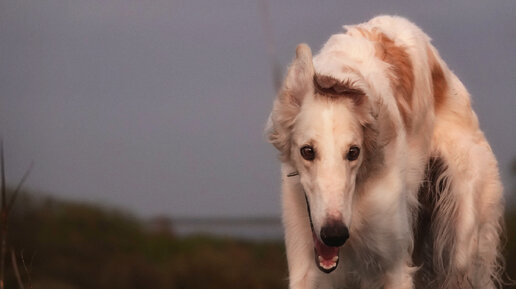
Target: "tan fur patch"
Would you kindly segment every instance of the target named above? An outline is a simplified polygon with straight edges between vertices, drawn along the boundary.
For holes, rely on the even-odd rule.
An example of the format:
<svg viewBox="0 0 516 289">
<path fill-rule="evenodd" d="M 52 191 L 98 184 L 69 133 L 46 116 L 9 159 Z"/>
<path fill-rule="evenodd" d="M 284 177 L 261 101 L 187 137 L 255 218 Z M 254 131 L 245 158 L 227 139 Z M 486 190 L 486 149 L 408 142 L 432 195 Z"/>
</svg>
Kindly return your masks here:
<svg viewBox="0 0 516 289">
<path fill-rule="evenodd" d="M 414 87 L 414 79 L 413 66 L 410 58 L 404 47 L 398 46 L 389 38 L 383 33 L 375 30 L 369 31 L 358 27 L 358 31 L 366 38 L 374 42 L 376 49 L 376 56 L 380 59 L 391 65 L 391 72 L 389 76 L 396 100 L 402 117 L 406 127 L 410 127 L 410 116 L 412 109 L 412 95 Z"/>
<path fill-rule="evenodd" d="M 445 94 L 447 90 L 448 85 L 445 78 L 444 73 L 441 66 L 438 62 L 435 56 L 430 47 L 427 48 L 429 65 L 431 70 L 432 83 L 433 87 L 434 97 L 434 107 L 436 111 L 440 109 L 440 107 L 444 104 L 445 100 Z"/>
<path fill-rule="evenodd" d="M 346 97 L 350 98 L 356 105 L 360 105 L 364 101 L 365 97 L 365 93 L 360 89 L 356 87 L 354 82 L 349 80 L 343 82 L 337 79 L 330 76 L 314 74 L 314 87 L 315 93 L 326 96 L 333 99 L 337 98 Z"/>
</svg>

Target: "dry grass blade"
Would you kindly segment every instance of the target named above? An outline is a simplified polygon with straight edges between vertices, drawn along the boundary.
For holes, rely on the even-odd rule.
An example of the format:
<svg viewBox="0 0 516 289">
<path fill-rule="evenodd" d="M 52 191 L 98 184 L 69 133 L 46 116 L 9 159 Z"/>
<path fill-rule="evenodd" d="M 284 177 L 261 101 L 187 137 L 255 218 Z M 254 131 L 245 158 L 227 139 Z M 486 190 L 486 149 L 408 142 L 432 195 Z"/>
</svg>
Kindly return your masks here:
<svg viewBox="0 0 516 289">
<path fill-rule="evenodd" d="M 7 243 L 7 216 L 8 216 L 6 208 L 6 193 L 5 168 L 4 155 L 3 144 L 3 140 L 0 140 L 0 162 L 1 186 L 1 201 L 2 201 L 0 213 L 1 244 L 0 255 L 0 289 L 4 289 L 5 275 L 5 263 Z"/>
<path fill-rule="evenodd" d="M 26 171 L 15 189 L 7 207 L 7 212 L 10 212 L 22 187 L 24 183 L 28 177 L 33 167 L 33 163 L 32 161 L 29 167 Z"/>
<path fill-rule="evenodd" d="M 11 259 L 13 268 L 16 278 L 18 285 L 20 289 L 24 289 L 24 286 L 21 277 L 18 267 L 17 261 L 16 259 L 16 255 L 14 250 L 11 250 Z"/>
<path fill-rule="evenodd" d="M 5 168 L 4 153 L 3 144 L 3 140 L 0 140 L 0 164 L 1 184 L 1 197 L 2 205 L 1 203 L 2 211 L 3 212 L 6 207 L 7 203 L 6 202 L 6 185 Z"/>
<path fill-rule="evenodd" d="M 5 273 L 7 249 L 8 220 L 9 214 L 24 183 L 28 177 L 32 169 L 33 165 L 32 162 L 29 168 L 25 173 L 15 189 L 13 195 L 7 204 L 7 189 L 5 171 L 5 160 L 3 140 L 0 138 L 0 171 L 1 185 L 0 189 L 1 198 L 0 221 L 0 233 L 1 231 L 0 240 L 1 244 L 0 253 L 0 289 L 5 289 Z M 23 288 L 16 261 L 16 256 L 13 250 L 11 253 L 11 258 L 14 270 L 17 277 L 20 288 Z"/>
<path fill-rule="evenodd" d="M 30 264 L 28 268 L 23 254 L 23 249 L 20 255 L 21 255 L 22 262 L 25 272 L 27 276 L 27 280 L 28 288 L 31 289 L 32 289 L 32 285 L 31 276 L 32 266 L 34 259 L 34 254 L 32 255 Z"/>
</svg>

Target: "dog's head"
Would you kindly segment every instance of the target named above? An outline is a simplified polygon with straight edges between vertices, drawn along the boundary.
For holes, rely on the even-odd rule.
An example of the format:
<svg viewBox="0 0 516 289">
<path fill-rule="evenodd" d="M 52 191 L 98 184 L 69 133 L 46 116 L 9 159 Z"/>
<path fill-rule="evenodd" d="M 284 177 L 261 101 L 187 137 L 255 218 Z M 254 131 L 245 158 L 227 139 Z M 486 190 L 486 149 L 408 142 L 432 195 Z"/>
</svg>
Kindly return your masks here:
<svg viewBox="0 0 516 289">
<path fill-rule="evenodd" d="M 297 176 L 304 189 L 313 234 L 316 264 L 322 271 L 327 273 L 332 271 L 337 267 L 339 247 L 343 246 L 351 234 L 350 229 L 353 216 L 353 204 L 356 197 L 357 186 L 366 175 L 371 173 L 375 165 L 381 162 L 377 153 L 379 142 L 378 111 L 373 108 L 368 98 L 369 89 L 366 82 L 359 75 L 350 70 L 347 79 L 338 79 L 330 75 L 319 74 L 313 69 L 311 49 L 306 45 L 301 43 L 297 48 L 295 58 L 290 67 L 282 88 L 275 102 L 271 116 L 272 126 L 269 132 L 269 140 L 280 152 L 282 161 L 294 167 L 296 171 L 292 174 Z"/>
</svg>

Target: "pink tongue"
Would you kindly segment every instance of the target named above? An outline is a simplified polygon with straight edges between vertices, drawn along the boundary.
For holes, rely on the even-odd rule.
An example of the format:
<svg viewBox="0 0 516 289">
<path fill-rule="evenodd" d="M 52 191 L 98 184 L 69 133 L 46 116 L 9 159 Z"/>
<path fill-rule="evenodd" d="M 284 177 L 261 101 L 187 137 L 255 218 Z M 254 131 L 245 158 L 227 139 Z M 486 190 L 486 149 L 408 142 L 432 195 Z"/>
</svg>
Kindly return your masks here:
<svg viewBox="0 0 516 289">
<path fill-rule="evenodd" d="M 316 251 L 318 255 L 322 257 L 325 261 L 332 261 L 333 258 L 338 255 L 339 247 L 331 247 L 327 246 L 320 241 L 315 234 L 316 233 L 313 233 L 313 237 Z"/>
</svg>

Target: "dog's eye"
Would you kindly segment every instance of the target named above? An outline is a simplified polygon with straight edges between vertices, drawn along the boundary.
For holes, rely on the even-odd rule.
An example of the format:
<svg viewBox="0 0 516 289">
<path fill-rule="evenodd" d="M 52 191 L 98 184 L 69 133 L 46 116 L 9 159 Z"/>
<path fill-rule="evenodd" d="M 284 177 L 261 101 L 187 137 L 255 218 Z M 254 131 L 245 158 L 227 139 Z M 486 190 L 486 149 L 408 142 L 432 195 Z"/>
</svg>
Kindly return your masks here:
<svg viewBox="0 0 516 289">
<path fill-rule="evenodd" d="M 304 145 L 300 150 L 300 152 L 302 156 L 305 160 L 311 161 L 314 160 L 315 156 L 315 152 L 314 148 L 308 145 Z"/>
<path fill-rule="evenodd" d="M 360 148 L 356 146 L 352 146 L 349 150 L 346 157 L 349 161 L 353 161 L 357 159 L 360 153 Z"/>
</svg>

